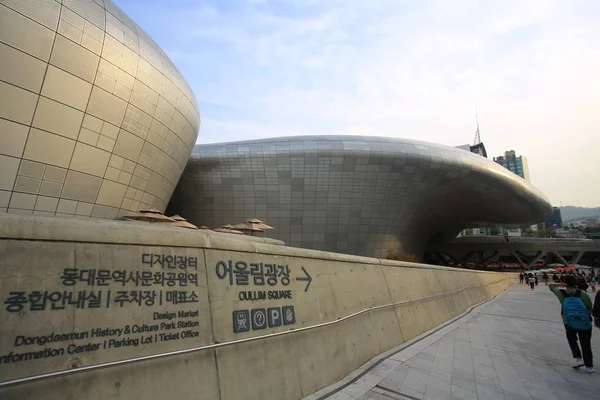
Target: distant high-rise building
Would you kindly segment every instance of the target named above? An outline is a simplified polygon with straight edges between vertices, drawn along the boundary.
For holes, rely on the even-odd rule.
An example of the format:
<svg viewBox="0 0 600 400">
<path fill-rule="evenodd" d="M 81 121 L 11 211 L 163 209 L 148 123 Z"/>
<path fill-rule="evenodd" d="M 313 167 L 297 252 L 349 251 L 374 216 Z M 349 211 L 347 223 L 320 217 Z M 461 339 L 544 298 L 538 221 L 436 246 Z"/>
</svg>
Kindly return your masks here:
<svg viewBox="0 0 600 400">
<path fill-rule="evenodd" d="M 457 148 L 477 154 L 487 158 L 487 153 L 484 144 L 481 142 L 475 145 L 471 145 L 467 144 L 458 146 L 455 147 Z"/>
<path fill-rule="evenodd" d="M 477 154 L 487 158 L 487 152 L 485 147 L 482 141 L 481 142 L 481 137 L 479 127 L 478 118 L 476 114 L 477 126 L 475 135 L 474 144 L 472 145 L 467 144 L 458 146 L 456 146 L 457 148 Z"/>
<path fill-rule="evenodd" d="M 487 158 L 487 152 L 483 142 L 479 142 L 479 143 L 472 146 L 470 146 L 470 151 L 473 153 L 478 154 L 486 158 Z"/>
<path fill-rule="evenodd" d="M 530 182 L 530 178 L 527 158 L 523 155 L 517 157 L 514 150 L 510 150 L 505 152 L 504 156 L 493 157 L 493 160 L 497 163 L 503 166 L 524 179 L 528 182 Z"/>
<path fill-rule="evenodd" d="M 561 227 L 562 225 L 562 220 L 561 211 L 559 207 L 553 207 L 552 210 L 552 214 L 551 218 L 547 223 L 548 226 L 553 227 Z"/>
<path fill-rule="evenodd" d="M 545 221 L 545 222 L 538 224 L 538 229 L 543 230 L 544 228 L 548 229 L 557 228 L 561 228 L 563 225 L 562 217 L 561 215 L 561 211 L 559 207 L 552 207 L 552 215 L 549 220 Z"/>
</svg>

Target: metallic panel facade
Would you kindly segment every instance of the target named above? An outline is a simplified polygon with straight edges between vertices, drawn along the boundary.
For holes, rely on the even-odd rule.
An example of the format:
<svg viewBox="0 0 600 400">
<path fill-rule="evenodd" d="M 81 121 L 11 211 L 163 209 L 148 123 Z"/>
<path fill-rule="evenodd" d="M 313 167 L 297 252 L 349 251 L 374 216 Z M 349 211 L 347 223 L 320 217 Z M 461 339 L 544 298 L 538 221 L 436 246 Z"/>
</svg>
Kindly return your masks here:
<svg viewBox="0 0 600 400">
<path fill-rule="evenodd" d="M 0 212 L 25 214 L 114 218 L 134 210 L 151 206 L 164 210 L 190 155 L 198 134 L 200 119 L 196 100 L 190 88 L 171 61 L 152 39 L 110 0 L 0 0 Z"/>
<path fill-rule="evenodd" d="M 196 146 L 169 205 L 169 212 L 178 213 L 195 223 L 212 227 L 239 222 L 250 217 L 257 217 L 276 228 L 267 234 L 292 246 L 353 254 L 383 257 L 390 248 L 421 256 L 429 241 L 452 239 L 462 228 L 491 224 L 530 224 L 546 219 L 551 213 L 551 206 L 543 194 L 524 180 L 492 161 L 466 151 L 438 144 L 402 139 L 353 136 L 304 136 Z"/>
</svg>

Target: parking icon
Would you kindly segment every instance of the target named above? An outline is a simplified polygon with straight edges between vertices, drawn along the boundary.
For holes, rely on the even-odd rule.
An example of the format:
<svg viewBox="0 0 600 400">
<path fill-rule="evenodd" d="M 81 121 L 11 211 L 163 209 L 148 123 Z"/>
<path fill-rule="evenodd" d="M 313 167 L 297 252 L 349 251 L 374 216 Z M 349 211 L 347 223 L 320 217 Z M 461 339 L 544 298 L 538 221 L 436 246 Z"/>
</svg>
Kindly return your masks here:
<svg viewBox="0 0 600 400">
<path fill-rule="evenodd" d="M 283 306 L 282 309 L 283 317 L 283 321 L 284 325 L 291 325 L 296 323 L 294 307 L 292 306 Z"/>
<path fill-rule="evenodd" d="M 267 326 L 267 317 L 266 312 L 264 308 L 260 308 L 262 309 L 255 309 L 251 310 L 252 329 L 254 330 L 265 329 Z"/>
<path fill-rule="evenodd" d="M 275 308 L 269 308 L 267 309 L 268 321 L 268 325 L 270 328 L 274 327 L 278 327 L 282 325 L 282 315 L 281 308 L 277 307 L 273 307 Z"/>
<path fill-rule="evenodd" d="M 246 332 L 250 330 L 250 315 L 249 310 L 237 310 L 233 312 L 233 323 L 234 333 Z"/>
</svg>

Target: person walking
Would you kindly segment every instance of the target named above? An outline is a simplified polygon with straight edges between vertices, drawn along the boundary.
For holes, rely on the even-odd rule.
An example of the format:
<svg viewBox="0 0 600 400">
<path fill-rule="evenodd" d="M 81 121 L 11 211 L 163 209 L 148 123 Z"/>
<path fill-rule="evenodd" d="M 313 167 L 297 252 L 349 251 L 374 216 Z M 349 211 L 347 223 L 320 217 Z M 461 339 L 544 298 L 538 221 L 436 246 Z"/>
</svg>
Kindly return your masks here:
<svg viewBox="0 0 600 400">
<path fill-rule="evenodd" d="M 573 357 L 577 361 L 571 366 L 577 370 L 585 365 L 587 373 L 594 373 L 593 360 L 593 356 L 591 346 L 592 322 L 592 302 L 588 294 L 577 288 L 577 280 L 575 276 L 571 275 L 565 275 L 563 284 L 550 283 L 549 288 L 557 297 L 561 303 L 562 308 L 561 313 L 567 338 Z"/>
<path fill-rule="evenodd" d="M 586 281 L 585 276 L 580 273 L 579 272 L 576 276 L 577 282 L 577 288 L 583 291 L 587 292 L 588 287 L 589 287 Z"/>
<path fill-rule="evenodd" d="M 535 274 L 534 275 L 535 286 L 538 286 L 539 281 L 538 280 L 538 276 L 539 275 Z"/>
<path fill-rule="evenodd" d="M 543 272 L 542 278 L 546 286 L 548 286 L 549 277 L 547 273 L 545 272 Z"/>
<path fill-rule="evenodd" d="M 592 315 L 594 319 L 594 325 L 598 328 L 600 329 L 600 291 L 596 294 L 592 311 Z"/>
<path fill-rule="evenodd" d="M 521 284 L 523 284 L 524 280 L 524 275 L 522 271 L 519 275 L 519 279 Z"/>
<path fill-rule="evenodd" d="M 529 284 L 531 288 L 531 290 L 534 290 L 536 282 L 534 281 L 537 279 L 534 279 L 533 275 L 530 273 L 528 277 Z"/>
</svg>

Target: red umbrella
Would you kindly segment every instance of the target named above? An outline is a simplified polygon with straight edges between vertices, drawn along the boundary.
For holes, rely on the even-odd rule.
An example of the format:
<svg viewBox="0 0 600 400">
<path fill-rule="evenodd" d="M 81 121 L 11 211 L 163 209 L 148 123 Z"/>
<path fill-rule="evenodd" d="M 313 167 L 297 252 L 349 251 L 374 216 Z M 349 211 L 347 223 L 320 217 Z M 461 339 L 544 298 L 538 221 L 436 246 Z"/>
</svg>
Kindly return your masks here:
<svg viewBox="0 0 600 400">
<path fill-rule="evenodd" d="M 571 266 L 561 267 L 553 268 L 557 271 L 571 271 L 577 269 L 577 267 L 573 265 L 569 265 Z"/>
</svg>

